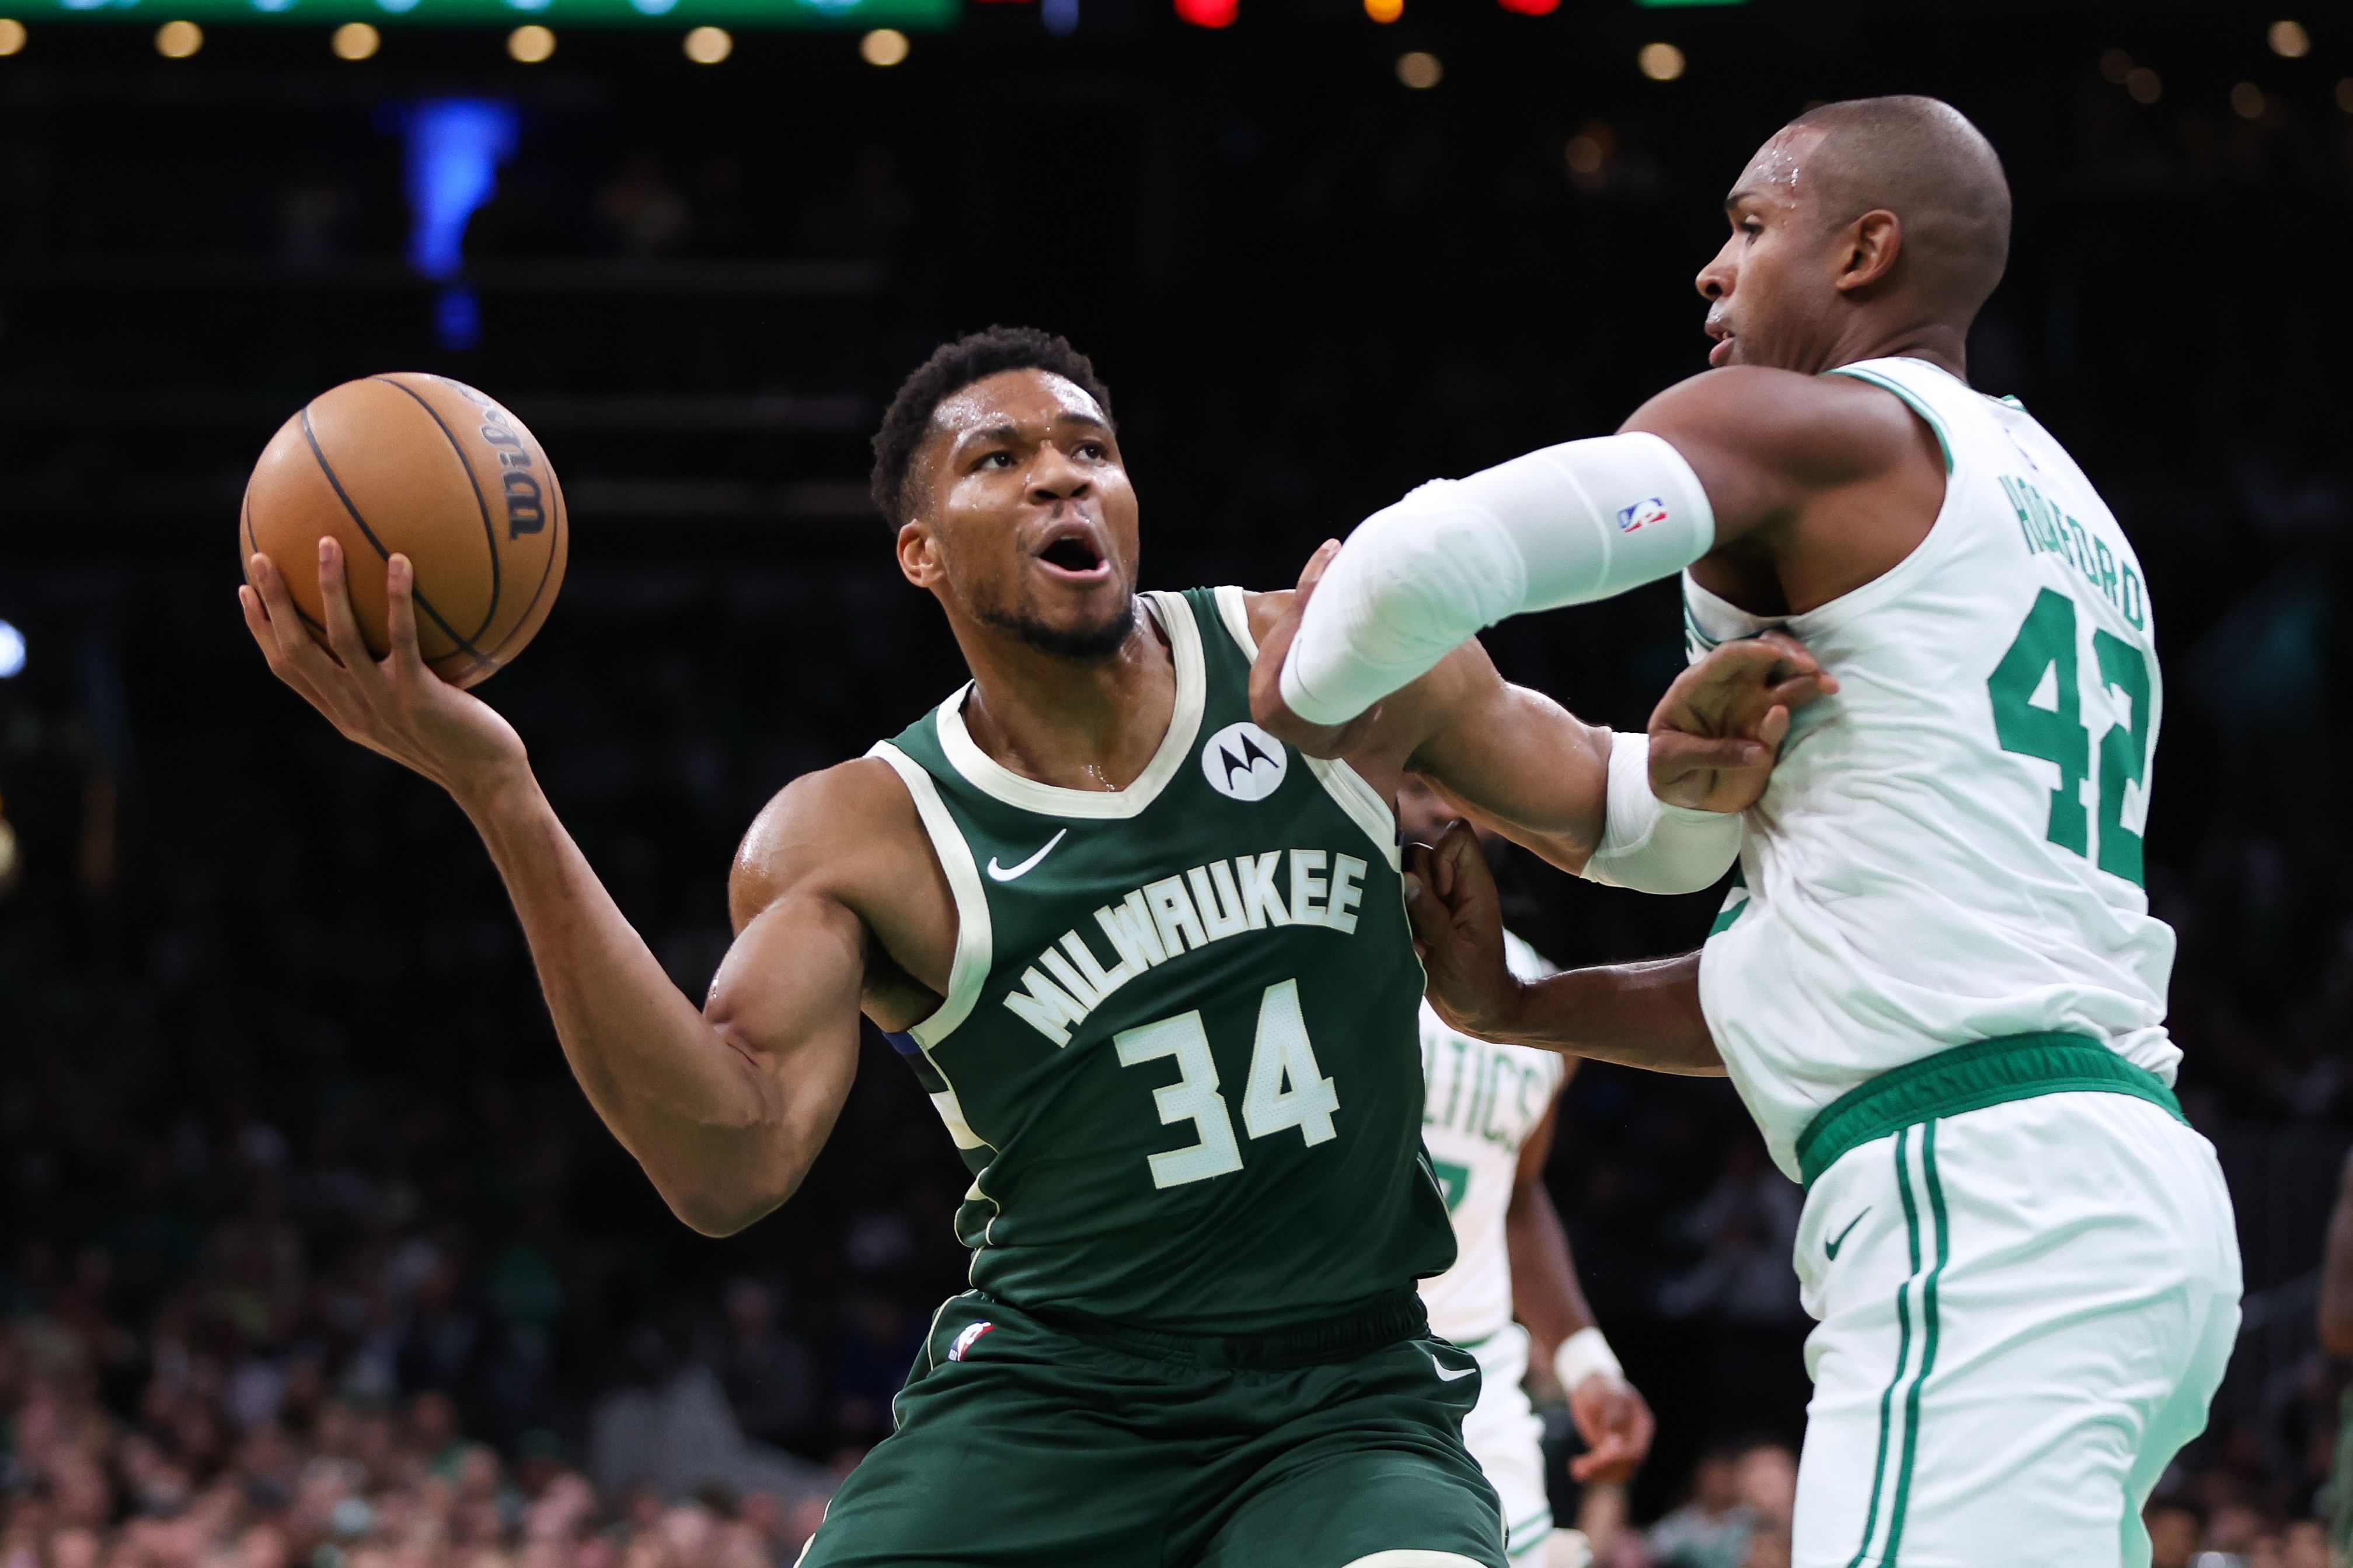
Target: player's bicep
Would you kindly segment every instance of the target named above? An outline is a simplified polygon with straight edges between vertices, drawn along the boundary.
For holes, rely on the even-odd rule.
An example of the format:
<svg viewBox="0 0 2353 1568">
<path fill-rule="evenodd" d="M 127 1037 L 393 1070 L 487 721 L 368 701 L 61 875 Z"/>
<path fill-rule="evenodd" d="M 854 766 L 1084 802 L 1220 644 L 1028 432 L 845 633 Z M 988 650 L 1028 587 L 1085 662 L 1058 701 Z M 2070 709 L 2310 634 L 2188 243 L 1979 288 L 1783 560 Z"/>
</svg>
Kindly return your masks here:
<svg viewBox="0 0 2353 1568">
<path fill-rule="evenodd" d="M 796 891 L 774 901 L 744 926 L 722 961 L 704 1004 L 704 1017 L 735 1058 L 744 1129 L 767 1131 L 765 1162 L 776 1167 L 760 1185 L 778 1201 L 797 1184 L 808 1155 L 822 1144 L 849 1093 L 858 1060 L 860 1008 L 867 941 L 863 922 L 845 905 L 813 891 Z"/>
<path fill-rule="evenodd" d="M 1909 458 L 1916 443 L 1909 413 L 1895 398 L 1847 377 L 1813 376 L 1753 365 L 1713 370 L 1668 388 L 1641 406 L 1620 429 L 1655 435 L 1670 443 L 1697 475 L 1714 512 L 1718 547 L 1796 516 L 1810 498 L 1870 479 Z"/>
</svg>

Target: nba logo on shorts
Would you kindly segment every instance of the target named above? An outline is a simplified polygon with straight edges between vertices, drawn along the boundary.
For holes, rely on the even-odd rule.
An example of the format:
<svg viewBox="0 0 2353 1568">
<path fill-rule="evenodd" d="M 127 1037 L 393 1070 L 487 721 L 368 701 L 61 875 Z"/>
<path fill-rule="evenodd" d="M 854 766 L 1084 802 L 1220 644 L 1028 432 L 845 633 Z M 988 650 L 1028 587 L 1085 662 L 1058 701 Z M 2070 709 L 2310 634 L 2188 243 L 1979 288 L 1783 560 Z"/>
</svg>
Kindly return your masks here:
<svg viewBox="0 0 2353 1568">
<path fill-rule="evenodd" d="M 993 1322 L 983 1321 L 970 1324 L 959 1332 L 953 1343 L 947 1359 L 953 1363 L 961 1362 L 979 1338 L 994 1329 Z"/>
<path fill-rule="evenodd" d="M 1620 510 L 1616 517 L 1620 532 L 1631 532 L 1647 524 L 1666 521 L 1668 510 L 1662 498 L 1653 497 L 1634 503 Z"/>
</svg>

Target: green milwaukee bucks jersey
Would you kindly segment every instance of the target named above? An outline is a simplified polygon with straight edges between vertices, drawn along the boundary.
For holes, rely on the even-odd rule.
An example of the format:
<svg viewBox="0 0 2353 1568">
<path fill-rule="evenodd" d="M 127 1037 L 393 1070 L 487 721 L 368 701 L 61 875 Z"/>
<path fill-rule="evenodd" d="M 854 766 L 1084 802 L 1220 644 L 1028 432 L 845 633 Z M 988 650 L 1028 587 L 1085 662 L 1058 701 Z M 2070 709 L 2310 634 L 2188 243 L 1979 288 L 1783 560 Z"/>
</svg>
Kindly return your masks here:
<svg viewBox="0 0 2353 1568">
<path fill-rule="evenodd" d="M 892 763 L 911 792 L 956 900 L 959 928 L 947 998 L 934 1014 L 892 1041 L 913 1066 L 975 1176 L 956 1219 L 977 1287 L 1003 1299 L 1182 1332 L 1245 1333 L 1301 1321 L 1444 1270 L 1454 1254 L 1445 1204 L 1421 1151 L 1420 971 L 1409 944 L 1391 810 L 1350 768 L 1295 752 L 1250 721 L 1246 686 L 1254 647 L 1239 588 L 1144 595 L 1172 648 L 1177 695 L 1166 736 L 1141 776 L 1117 793 L 1066 790 L 1018 776 L 982 752 L 961 719 L 967 689 L 872 753 Z"/>
</svg>

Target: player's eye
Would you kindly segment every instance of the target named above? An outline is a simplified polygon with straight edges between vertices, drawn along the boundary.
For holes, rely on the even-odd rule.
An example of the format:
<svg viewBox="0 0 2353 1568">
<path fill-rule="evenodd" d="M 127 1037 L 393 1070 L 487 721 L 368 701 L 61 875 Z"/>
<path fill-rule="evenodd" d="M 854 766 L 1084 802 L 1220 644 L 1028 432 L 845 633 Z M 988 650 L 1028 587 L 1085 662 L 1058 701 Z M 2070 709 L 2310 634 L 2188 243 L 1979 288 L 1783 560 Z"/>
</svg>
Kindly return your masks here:
<svg viewBox="0 0 2353 1568">
<path fill-rule="evenodd" d="M 1092 459 L 1100 459 L 1107 457 L 1107 448 L 1101 441 L 1084 441 L 1077 447 L 1077 455 Z"/>
<path fill-rule="evenodd" d="M 1743 234 L 1753 239 L 1762 233 L 1762 226 L 1760 222 L 1753 218 L 1745 218 L 1740 221 L 1737 226 Z"/>
<path fill-rule="evenodd" d="M 975 465 L 976 469 L 994 468 L 1003 468 L 1013 467 L 1013 457 L 1009 452 L 999 450 L 984 454 Z"/>
</svg>

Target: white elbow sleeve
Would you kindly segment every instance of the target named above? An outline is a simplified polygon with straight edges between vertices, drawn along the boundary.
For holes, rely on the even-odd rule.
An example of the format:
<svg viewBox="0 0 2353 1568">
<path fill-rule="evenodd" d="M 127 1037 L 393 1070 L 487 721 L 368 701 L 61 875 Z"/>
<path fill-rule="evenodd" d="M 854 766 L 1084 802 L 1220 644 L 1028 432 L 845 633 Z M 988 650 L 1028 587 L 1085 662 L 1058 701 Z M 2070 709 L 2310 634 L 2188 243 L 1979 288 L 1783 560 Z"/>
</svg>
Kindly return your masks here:
<svg viewBox="0 0 2353 1568">
<path fill-rule="evenodd" d="M 1665 804 L 1653 794 L 1648 774 L 1649 738 L 1640 733 L 1613 732 L 1608 775 L 1604 833 L 1582 876 L 1593 881 L 1658 894 L 1684 893 L 1706 889 L 1723 876 L 1738 858 L 1743 821 L 1737 815 L 1696 810 Z"/>
<path fill-rule="evenodd" d="M 1281 674 L 1285 705 L 1311 723 L 1341 723 L 1417 678 L 1480 629 L 1513 615 L 1604 598 L 1678 573 L 1713 546 L 1713 510 L 1695 473 L 1672 445 L 1653 434 L 1633 433 L 1570 442 L 1525 456 L 1460 480 L 1435 480 L 1366 520 L 1349 538 L 1314 595 Z"/>
</svg>

